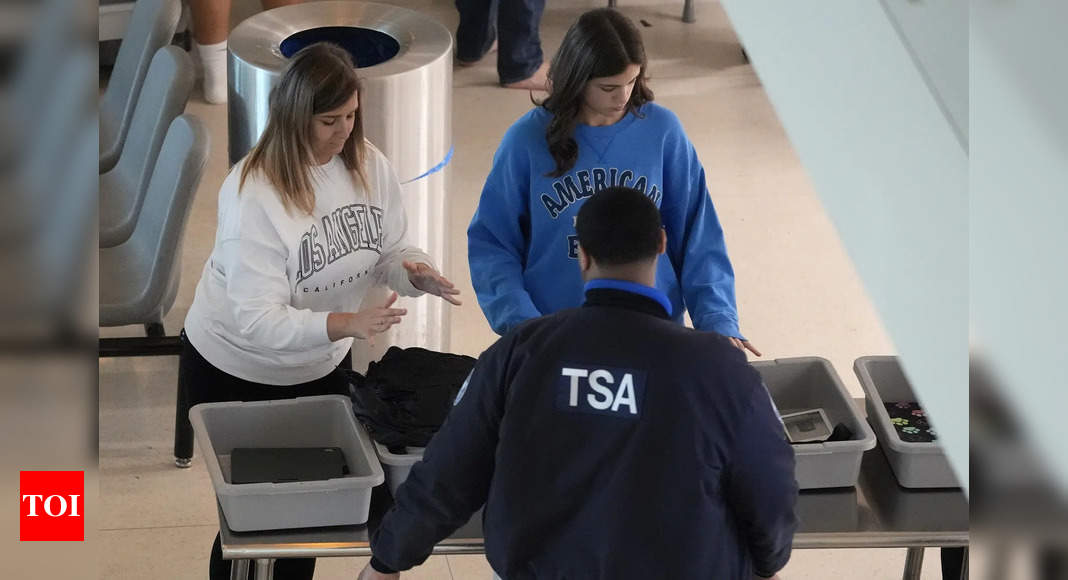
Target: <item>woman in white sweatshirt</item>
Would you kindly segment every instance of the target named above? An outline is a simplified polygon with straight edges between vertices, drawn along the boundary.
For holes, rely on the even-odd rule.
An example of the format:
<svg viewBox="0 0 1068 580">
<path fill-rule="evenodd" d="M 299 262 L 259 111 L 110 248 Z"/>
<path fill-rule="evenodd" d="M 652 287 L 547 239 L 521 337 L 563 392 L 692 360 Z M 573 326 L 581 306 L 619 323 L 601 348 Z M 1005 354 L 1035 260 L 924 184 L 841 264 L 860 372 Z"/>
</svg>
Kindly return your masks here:
<svg viewBox="0 0 1068 580">
<path fill-rule="evenodd" d="M 397 295 L 416 296 L 426 292 L 458 305 L 458 290 L 435 269 L 426 253 L 406 243 L 406 222 L 399 180 L 385 156 L 363 138 L 358 79 L 349 54 L 334 45 L 315 44 L 297 53 L 272 93 L 268 125 L 254 149 L 230 171 L 219 192 L 218 226 L 214 249 L 205 266 L 186 320 L 178 375 L 192 403 L 238 400 L 262 400 L 347 392 L 346 380 L 338 369 L 355 339 L 367 339 L 399 323 L 406 310 L 392 307 Z M 311 578 L 315 560 L 280 560 L 276 567 L 276 578 Z M 394 292 L 384 305 L 361 304 L 369 287 L 385 282 Z M 211 578 L 229 578 L 229 562 L 222 561 L 218 537 L 212 555 Z"/>
</svg>

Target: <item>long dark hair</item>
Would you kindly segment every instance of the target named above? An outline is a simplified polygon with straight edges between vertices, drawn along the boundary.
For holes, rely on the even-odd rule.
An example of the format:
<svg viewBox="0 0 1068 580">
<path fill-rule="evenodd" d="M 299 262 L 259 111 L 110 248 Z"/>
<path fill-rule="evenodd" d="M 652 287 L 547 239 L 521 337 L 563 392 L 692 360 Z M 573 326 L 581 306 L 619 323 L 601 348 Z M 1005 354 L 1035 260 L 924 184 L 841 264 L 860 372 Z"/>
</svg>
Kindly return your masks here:
<svg viewBox="0 0 1068 580">
<path fill-rule="evenodd" d="M 309 215 L 314 210 L 315 196 L 309 169 L 315 164 L 311 151 L 312 117 L 342 107 L 361 87 L 349 52 L 333 44 L 317 43 L 306 47 L 295 54 L 279 82 L 272 90 L 269 99 L 269 116 L 266 129 L 249 154 L 242 170 L 239 191 L 251 173 L 262 171 L 278 192 L 287 211 L 295 208 Z M 340 154 L 347 169 L 363 183 L 365 150 L 362 117 L 363 106 L 358 106 L 356 113 L 354 127 Z"/>
<path fill-rule="evenodd" d="M 553 115 L 545 134 L 549 150 L 556 163 L 556 169 L 546 175 L 557 177 L 569 171 L 576 163 L 578 156 L 578 145 L 573 136 L 583 102 L 583 92 L 591 78 L 619 75 L 630 65 L 640 65 L 640 70 L 625 113 L 639 115 L 639 107 L 653 100 L 653 94 L 646 84 L 646 55 L 639 31 L 627 17 L 613 9 L 602 8 L 586 12 L 570 27 L 551 63 L 548 74 L 551 88 L 550 94 L 540 105 Z"/>
</svg>

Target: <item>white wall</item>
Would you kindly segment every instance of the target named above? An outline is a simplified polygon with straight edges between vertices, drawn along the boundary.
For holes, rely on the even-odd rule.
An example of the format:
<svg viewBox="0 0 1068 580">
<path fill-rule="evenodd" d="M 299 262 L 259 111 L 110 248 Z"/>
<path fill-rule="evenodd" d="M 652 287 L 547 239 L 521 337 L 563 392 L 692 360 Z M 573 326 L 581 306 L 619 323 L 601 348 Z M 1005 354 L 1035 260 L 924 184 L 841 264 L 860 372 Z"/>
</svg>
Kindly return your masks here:
<svg viewBox="0 0 1068 580">
<path fill-rule="evenodd" d="M 825 0 L 818 2 L 789 2 L 765 0 L 722 0 L 786 129 L 891 336 L 922 403 L 929 412 L 953 466 L 967 489 L 968 457 L 968 165 L 966 137 L 959 119 L 967 115 L 967 101 L 959 75 L 943 73 L 968 65 L 960 46 L 962 23 L 942 22 L 959 12 L 927 1 L 904 7 L 896 1 Z"/>
<path fill-rule="evenodd" d="M 972 182 L 971 229 L 973 335 L 981 354 L 1001 382 L 1001 395 L 1022 428 L 1025 441 L 1037 448 L 1037 455 L 1060 484 L 1062 491 L 1068 491 L 1068 454 L 1063 451 L 1068 434 L 1065 364 L 1068 359 L 1068 208 L 1068 66 L 1067 3 L 1062 0 L 1034 0 L 1028 1 L 974 0 L 971 16 L 972 76 Z"/>
</svg>

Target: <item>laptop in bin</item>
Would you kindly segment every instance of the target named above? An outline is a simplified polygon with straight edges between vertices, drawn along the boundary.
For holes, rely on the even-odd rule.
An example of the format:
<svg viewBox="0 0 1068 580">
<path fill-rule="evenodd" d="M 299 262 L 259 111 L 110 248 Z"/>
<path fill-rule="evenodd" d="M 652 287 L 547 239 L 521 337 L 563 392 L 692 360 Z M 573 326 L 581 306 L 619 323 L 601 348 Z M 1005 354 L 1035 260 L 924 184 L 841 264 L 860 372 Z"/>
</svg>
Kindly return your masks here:
<svg viewBox="0 0 1068 580">
<path fill-rule="evenodd" d="M 345 476 L 349 474 L 343 451 L 338 447 L 313 447 L 309 448 L 235 448 L 231 455 L 231 483 L 237 484 L 258 483 L 278 483 L 326 480 Z"/>
</svg>

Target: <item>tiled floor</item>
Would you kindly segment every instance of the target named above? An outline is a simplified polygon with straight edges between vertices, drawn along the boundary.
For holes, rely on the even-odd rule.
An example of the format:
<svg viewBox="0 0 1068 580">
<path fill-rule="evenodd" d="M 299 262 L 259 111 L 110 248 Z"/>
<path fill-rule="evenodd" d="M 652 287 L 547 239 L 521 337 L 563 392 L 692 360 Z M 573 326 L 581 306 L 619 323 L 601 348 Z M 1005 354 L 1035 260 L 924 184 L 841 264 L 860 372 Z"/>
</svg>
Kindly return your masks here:
<svg viewBox="0 0 1068 580">
<path fill-rule="evenodd" d="M 817 354 L 832 361 L 851 393 L 861 394 L 851 370 L 853 360 L 862 355 L 890 353 L 893 349 L 752 68 L 745 64 L 736 38 L 718 3 L 699 2 L 697 24 L 680 23 L 681 4 L 625 0 L 620 9 L 634 19 L 649 23 L 642 28 L 651 62 L 652 86 L 659 102 L 678 113 L 706 168 L 710 190 L 724 227 L 735 269 L 743 331 L 771 358 Z M 188 471 L 173 468 L 171 453 L 176 367 L 176 358 L 100 360 L 100 460 L 103 546 L 100 577 L 116 580 L 151 577 L 204 579 L 210 546 L 217 527 L 212 488 L 199 457 Z M 495 147 L 507 126 L 531 106 L 527 93 L 498 89 L 492 57 L 478 66 L 455 71 L 454 124 L 456 155 L 450 167 L 451 267 L 447 274 L 462 289 L 468 304 L 452 312 L 451 342 L 453 351 L 476 355 L 495 339 L 474 301 L 467 269 L 465 226 L 472 214 Z M 214 237 L 217 190 L 227 171 L 225 106 L 208 106 L 196 95 L 186 110 L 204 119 L 211 129 L 213 153 L 200 187 L 183 245 L 182 284 L 175 307 L 165 320 L 171 334 L 180 328 Z M 835 578 L 900 579 L 904 550 L 797 551 L 782 577 L 791 580 Z M 405 577 L 428 579 L 489 579 L 491 571 L 481 556 L 434 557 Z M 577 14 L 604 3 L 586 1 L 550 2 L 541 27 L 546 51 L 550 55 Z M 450 0 L 403 0 L 394 2 L 425 12 L 454 29 L 457 18 Z M 351 559 L 321 559 L 316 578 L 354 578 L 362 562 Z M 255 0 L 235 1 L 235 20 L 258 9 Z M 937 553 L 930 550 L 923 578 L 936 578 Z M 104 330 L 105 335 L 135 334 L 138 328 Z"/>
</svg>

